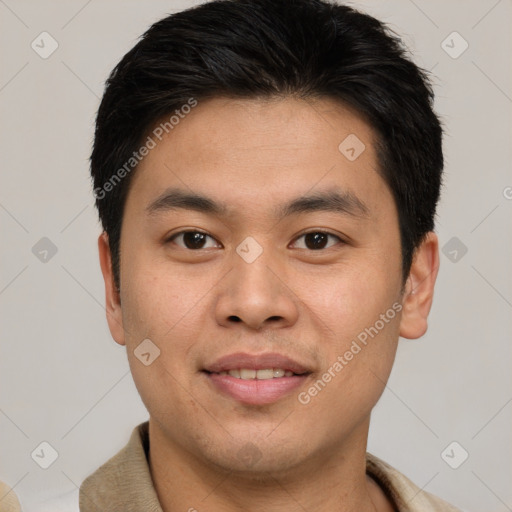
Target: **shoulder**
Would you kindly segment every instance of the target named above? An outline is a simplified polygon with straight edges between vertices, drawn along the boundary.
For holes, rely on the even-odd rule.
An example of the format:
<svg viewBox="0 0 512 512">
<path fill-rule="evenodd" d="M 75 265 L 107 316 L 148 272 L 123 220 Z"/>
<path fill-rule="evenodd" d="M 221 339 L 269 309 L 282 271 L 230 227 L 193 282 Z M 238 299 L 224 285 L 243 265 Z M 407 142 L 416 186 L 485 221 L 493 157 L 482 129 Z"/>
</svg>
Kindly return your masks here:
<svg viewBox="0 0 512 512">
<path fill-rule="evenodd" d="M 403 474 L 384 461 L 367 452 L 367 473 L 379 483 L 389 498 L 393 500 L 397 507 L 398 512 L 461 512 L 459 509 L 436 496 L 421 489 Z"/>
<path fill-rule="evenodd" d="M 12 488 L 2 481 L 0 481 L 0 510 L 7 512 L 21 512 L 20 504 L 17 496 Z"/>
<path fill-rule="evenodd" d="M 82 482 L 79 493 L 80 512 L 95 512 L 99 510 L 141 510 L 155 512 L 162 512 L 153 484 L 147 457 L 149 447 L 148 422 L 145 422 L 134 429 L 127 445 Z"/>
<path fill-rule="evenodd" d="M 80 488 L 94 488 L 96 493 L 109 492 L 114 488 L 125 487 L 127 481 L 137 477 L 143 476 L 147 478 L 149 471 L 146 457 L 145 446 L 145 439 L 147 435 L 148 422 L 144 422 L 133 429 L 131 436 L 127 444 L 117 453 L 86 478 Z"/>
</svg>

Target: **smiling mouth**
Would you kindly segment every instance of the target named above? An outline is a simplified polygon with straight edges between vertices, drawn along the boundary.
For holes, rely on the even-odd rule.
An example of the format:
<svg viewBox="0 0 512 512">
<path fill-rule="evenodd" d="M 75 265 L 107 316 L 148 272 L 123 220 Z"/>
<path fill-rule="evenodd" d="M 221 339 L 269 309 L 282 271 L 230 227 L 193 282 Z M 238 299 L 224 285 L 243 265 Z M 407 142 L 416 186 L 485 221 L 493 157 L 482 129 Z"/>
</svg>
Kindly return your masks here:
<svg viewBox="0 0 512 512">
<path fill-rule="evenodd" d="M 206 377 L 206 381 L 211 390 L 224 397 L 228 397 L 242 404 L 249 405 L 266 405 L 277 402 L 288 397 L 306 383 L 307 379 L 312 375 L 313 365 L 302 363 L 287 355 L 276 353 L 268 353 L 253 354 L 242 352 L 237 352 L 220 357 L 214 362 L 206 364 L 200 372 Z"/>
<path fill-rule="evenodd" d="M 276 379 L 285 377 L 289 377 L 306 375 L 307 372 L 301 374 L 292 372 L 293 371 L 279 368 L 256 369 L 241 368 L 237 369 L 232 369 L 219 372 L 210 372 L 205 370 L 206 373 L 223 376 L 227 376 L 228 375 L 235 378 L 245 380 L 263 380 Z"/>
<path fill-rule="evenodd" d="M 255 405 L 259 406 L 272 404 L 288 396 L 302 386 L 311 372 L 297 373 L 280 368 L 266 368 L 260 369 L 240 368 L 214 372 L 205 370 L 201 371 L 207 378 L 213 390 L 242 404 L 249 406 Z"/>
</svg>

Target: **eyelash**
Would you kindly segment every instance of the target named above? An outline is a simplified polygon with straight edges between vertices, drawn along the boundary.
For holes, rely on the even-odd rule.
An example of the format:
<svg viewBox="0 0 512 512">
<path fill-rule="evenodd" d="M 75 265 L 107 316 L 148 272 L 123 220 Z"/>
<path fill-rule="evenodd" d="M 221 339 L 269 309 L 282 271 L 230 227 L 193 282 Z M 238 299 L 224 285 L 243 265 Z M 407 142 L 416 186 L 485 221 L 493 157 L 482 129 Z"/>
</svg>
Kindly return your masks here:
<svg viewBox="0 0 512 512">
<path fill-rule="evenodd" d="M 328 236 L 333 237 L 343 244 L 347 243 L 339 236 L 327 231 L 317 230 L 312 230 L 303 233 L 298 236 L 294 241 L 296 241 L 305 236 L 309 234 L 324 234 Z M 180 236 L 189 233 L 199 233 L 205 235 L 213 240 L 216 240 L 212 236 L 205 232 L 195 229 L 193 230 L 187 230 L 176 233 L 166 240 L 165 243 L 174 242 L 175 239 Z M 324 251 L 332 247 L 332 246 L 315 250 L 306 248 L 300 248 L 307 250 L 311 252 L 317 252 Z M 194 252 L 198 252 L 204 248 L 196 249 L 190 249 L 183 246 L 179 246 L 183 249 Z"/>
</svg>

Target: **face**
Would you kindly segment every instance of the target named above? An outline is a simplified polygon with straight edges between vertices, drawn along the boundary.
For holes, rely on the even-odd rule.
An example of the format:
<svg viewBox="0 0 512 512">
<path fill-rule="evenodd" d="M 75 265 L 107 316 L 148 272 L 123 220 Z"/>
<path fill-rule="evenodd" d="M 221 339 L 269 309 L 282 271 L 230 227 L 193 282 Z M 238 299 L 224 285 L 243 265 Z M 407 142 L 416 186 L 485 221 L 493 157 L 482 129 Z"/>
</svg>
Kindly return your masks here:
<svg viewBox="0 0 512 512">
<path fill-rule="evenodd" d="M 370 412 L 382 393 L 392 367 L 399 334 L 410 337 L 421 335 L 432 294 L 420 292 L 414 302 L 405 302 L 401 292 L 401 253 L 397 211 L 390 191 L 377 171 L 374 130 L 353 111 L 332 100 L 238 100 L 218 98 L 200 103 L 142 159 L 131 184 L 122 223 L 120 298 L 114 293 L 106 236 L 100 237 L 100 253 L 107 289 L 108 320 L 114 340 L 126 346 L 133 377 L 154 427 L 174 450 L 190 454 L 201 461 L 232 470 L 245 470 L 249 466 L 267 471 L 283 471 L 339 451 L 356 439 L 366 439 Z M 432 282 L 436 245 L 416 265 Z M 419 270 L 417 285 L 425 284 Z"/>
</svg>

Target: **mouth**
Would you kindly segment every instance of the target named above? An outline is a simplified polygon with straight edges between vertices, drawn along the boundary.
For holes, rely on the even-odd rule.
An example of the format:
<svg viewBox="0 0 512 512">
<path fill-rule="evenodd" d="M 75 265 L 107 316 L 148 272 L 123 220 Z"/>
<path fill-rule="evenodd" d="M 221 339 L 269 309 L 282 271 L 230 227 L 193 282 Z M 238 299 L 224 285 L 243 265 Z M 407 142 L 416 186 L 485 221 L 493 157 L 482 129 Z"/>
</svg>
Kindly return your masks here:
<svg viewBox="0 0 512 512">
<path fill-rule="evenodd" d="M 312 372 L 308 367 L 288 357 L 278 354 L 267 354 L 253 355 L 242 353 L 236 353 L 222 358 L 202 370 L 214 391 L 246 405 L 261 405 L 270 404 L 283 398 L 302 385 Z"/>
<path fill-rule="evenodd" d="M 248 368 L 240 368 L 236 369 L 224 370 L 220 372 L 209 372 L 205 370 L 207 373 L 224 376 L 228 375 L 235 378 L 245 380 L 265 380 L 302 375 L 292 372 L 293 371 L 279 368 L 254 369 Z"/>
</svg>

